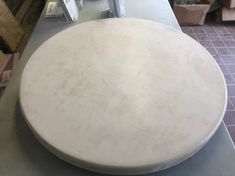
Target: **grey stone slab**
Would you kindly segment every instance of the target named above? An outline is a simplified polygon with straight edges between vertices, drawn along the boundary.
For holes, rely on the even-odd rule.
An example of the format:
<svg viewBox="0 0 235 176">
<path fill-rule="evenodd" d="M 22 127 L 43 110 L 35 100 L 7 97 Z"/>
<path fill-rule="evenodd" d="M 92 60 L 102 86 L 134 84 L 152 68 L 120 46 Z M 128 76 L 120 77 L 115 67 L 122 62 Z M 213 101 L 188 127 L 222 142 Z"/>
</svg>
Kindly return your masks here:
<svg viewBox="0 0 235 176">
<path fill-rule="evenodd" d="M 18 101 L 19 89 L 21 74 L 25 64 L 36 48 L 54 34 L 74 24 L 72 23 L 68 23 L 63 19 L 44 19 L 44 11 L 41 17 L 21 58 L 21 60 L 14 75 L 0 101 L 0 175 L 3 176 L 7 175 L 14 176 L 49 176 L 53 175 L 60 176 L 76 176 L 74 175 L 86 176 L 101 175 L 78 168 L 67 163 L 53 155 L 39 143 L 30 130 L 23 119 L 22 116 Z M 164 171 L 158 172 L 150 175 L 163 176 L 234 176 L 235 170 L 234 164 L 235 158 L 235 153 L 233 143 L 223 123 L 218 130 L 206 146 L 195 155 L 181 164 Z M 165 4 L 166 9 L 160 9 L 164 6 L 159 5 L 155 15 L 162 19 L 162 22 L 169 24 L 173 27 L 177 27 L 178 25 L 169 6 L 166 3 L 167 0 L 160 0 L 159 4 Z M 103 8 L 107 5 L 103 4 L 94 7 L 102 7 Z M 164 19 L 175 19 L 170 22 Z M 93 3 L 100 3 L 101 1 L 93 1 Z M 102 11 L 98 8 L 98 13 Z M 88 9 L 86 13 L 91 13 Z M 163 14 L 167 15 L 162 18 Z M 97 10 L 94 10 L 95 15 Z"/>
</svg>

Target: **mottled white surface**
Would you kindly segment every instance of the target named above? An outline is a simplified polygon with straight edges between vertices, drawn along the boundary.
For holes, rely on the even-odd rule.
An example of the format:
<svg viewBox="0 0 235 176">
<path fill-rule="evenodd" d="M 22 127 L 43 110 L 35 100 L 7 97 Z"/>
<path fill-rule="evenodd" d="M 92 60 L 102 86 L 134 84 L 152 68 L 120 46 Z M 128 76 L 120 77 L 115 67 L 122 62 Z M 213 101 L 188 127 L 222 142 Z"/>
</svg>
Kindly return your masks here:
<svg viewBox="0 0 235 176">
<path fill-rule="evenodd" d="M 26 65 L 22 76 L 20 94 L 20 100 L 23 112 L 26 120 L 40 142 L 59 157 L 74 164 L 88 169 L 106 173 L 119 174 L 136 174 L 161 170 L 176 164 L 189 157 L 201 148 L 214 133 L 221 121 L 226 107 L 227 93 L 224 79 L 218 66 L 210 54 L 198 43 L 183 33 L 161 24 L 144 20 L 130 19 L 109 19 L 78 24 L 54 36 L 38 48 Z"/>
</svg>

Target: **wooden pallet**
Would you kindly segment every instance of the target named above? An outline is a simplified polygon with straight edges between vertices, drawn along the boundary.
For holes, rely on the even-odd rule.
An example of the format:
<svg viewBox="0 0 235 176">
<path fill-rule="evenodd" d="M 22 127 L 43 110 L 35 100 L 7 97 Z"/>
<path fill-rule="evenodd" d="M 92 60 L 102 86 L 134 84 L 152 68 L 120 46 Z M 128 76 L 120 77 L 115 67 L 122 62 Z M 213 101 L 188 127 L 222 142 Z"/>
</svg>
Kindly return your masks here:
<svg viewBox="0 0 235 176">
<path fill-rule="evenodd" d="M 16 19 L 20 24 L 22 22 L 24 18 L 28 11 L 28 10 L 32 4 L 34 0 L 25 0 L 23 4 L 22 4 L 15 17 L 16 17 Z"/>
<path fill-rule="evenodd" d="M 2 44 L 0 45 L 6 46 L 7 49 L 12 52 L 15 52 L 23 36 L 24 32 L 20 24 L 23 20 L 34 0 L 24 0 L 24 1 L 17 13 L 15 17 L 13 15 L 6 5 L 3 0 L 0 0 L 0 40 Z"/>
<path fill-rule="evenodd" d="M 14 52 L 16 49 L 24 33 L 22 28 L 6 5 L 3 0 L 0 0 L 0 38 L 9 49 L 9 50 Z"/>
</svg>

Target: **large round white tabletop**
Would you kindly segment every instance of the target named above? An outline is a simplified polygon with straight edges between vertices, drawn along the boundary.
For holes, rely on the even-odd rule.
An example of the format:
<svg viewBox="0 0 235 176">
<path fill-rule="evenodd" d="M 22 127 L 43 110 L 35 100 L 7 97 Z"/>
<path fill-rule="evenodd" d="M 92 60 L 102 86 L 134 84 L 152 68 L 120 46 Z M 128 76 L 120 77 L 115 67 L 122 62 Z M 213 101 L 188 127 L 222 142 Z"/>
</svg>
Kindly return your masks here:
<svg viewBox="0 0 235 176">
<path fill-rule="evenodd" d="M 179 31 L 159 23 L 137 19 L 106 19 L 76 25 L 57 34 L 41 45 L 31 57 L 24 69 L 20 89 L 20 102 L 26 121 L 37 138 L 46 148 L 59 157 L 77 166 L 102 173 L 115 174 L 139 174 L 148 173 L 168 168 L 181 162 L 194 154 L 209 140 L 221 122 L 224 114 L 227 100 L 227 94 L 225 82 L 221 71 L 212 56 L 198 43 L 188 36 Z"/>
</svg>

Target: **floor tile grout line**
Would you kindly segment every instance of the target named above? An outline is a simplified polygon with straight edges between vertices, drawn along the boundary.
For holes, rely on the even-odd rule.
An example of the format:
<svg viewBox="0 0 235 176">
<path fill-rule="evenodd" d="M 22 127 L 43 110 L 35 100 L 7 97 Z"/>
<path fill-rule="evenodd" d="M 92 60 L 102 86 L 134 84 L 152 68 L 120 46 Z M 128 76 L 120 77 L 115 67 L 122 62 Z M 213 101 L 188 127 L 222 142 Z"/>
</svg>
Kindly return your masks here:
<svg viewBox="0 0 235 176">
<path fill-rule="evenodd" d="M 214 46 L 214 48 L 220 48 L 218 49 L 224 48 L 229 49 L 229 47 L 227 46 L 220 46 L 222 47 L 218 46 L 215 46 L 213 42 L 212 42 Z M 234 54 L 231 55 L 235 56 Z"/>
<path fill-rule="evenodd" d="M 234 111 L 235 110 L 235 106 L 229 97 L 228 99 L 233 107 Z"/>
<path fill-rule="evenodd" d="M 235 107 L 230 98 L 228 96 L 228 101 L 229 101 L 233 108 L 232 110 L 235 110 Z"/>
<path fill-rule="evenodd" d="M 234 65 L 235 67 L 235 62 L 233 63 L 228 63 L 224 65 Z M 235 59 L 234 58 L 234 60 L 235 60 Z M 235 73 L 235 72 L 234 71 L 234 73 Z"/>
<path fill-rule="evenodd" d="M 234 80 L 235 80 L 235 74 L 231 73 L 233 74 L 231 74 Z"/>
<path fill-rule="evenodd" d="M 226 127 L 235 127 L 235 124 L 231 124 L 227 125 L 226 123 Z"/>
<path fill-rule="evenodd" d="M 235 86 L 235 83 L 227 83 L 226 81 L 226 84 L 230 86 L 230 85 L 234 86 L 233 85 Z"/>
<path fill-rule="evenodd" d="M 235 108 L 234 110 L 230 110 L 228 109 L 225 111 L 231 112 L 235 112 Z"/>
</svg>

